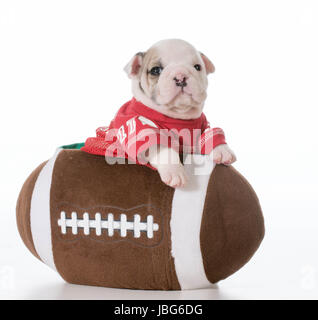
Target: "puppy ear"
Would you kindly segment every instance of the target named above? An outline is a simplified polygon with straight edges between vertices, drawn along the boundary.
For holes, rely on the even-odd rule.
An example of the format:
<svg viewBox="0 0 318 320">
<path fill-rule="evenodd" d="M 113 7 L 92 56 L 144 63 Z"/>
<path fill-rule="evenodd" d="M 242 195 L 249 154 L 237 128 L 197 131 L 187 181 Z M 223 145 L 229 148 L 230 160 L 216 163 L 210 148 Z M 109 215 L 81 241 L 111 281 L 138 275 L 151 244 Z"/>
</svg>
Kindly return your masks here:
<svg viewBox="0 0 318 320">
<path fill-rule="evenodd" d="M 144 58 L 144 53 L 142 52 L 138 52 L 130 61 L 125 67 L 124 70 L 127 74 L 129 78 L 132 78 L 138 75 L 140 68 L 142 64 L 143 56 Z"/>
<path fill-rule="evenodd" d="M 207 74 L 213 73 L 215 70 L 215 68 L 213 64 L 204 54 L 200 52 L 201 57 L 205 65 L 206 70 Z"/>
</svg>

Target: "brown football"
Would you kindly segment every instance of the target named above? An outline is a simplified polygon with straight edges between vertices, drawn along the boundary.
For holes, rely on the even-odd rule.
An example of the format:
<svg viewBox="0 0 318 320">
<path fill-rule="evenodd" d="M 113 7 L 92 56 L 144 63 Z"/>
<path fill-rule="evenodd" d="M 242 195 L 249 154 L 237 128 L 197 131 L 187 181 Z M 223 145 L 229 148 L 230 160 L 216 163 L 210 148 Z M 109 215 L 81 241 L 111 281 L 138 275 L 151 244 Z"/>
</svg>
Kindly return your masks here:
<svg viewBox="0 0 318 320">
<path fill-rule="evenodd" d="M 17 204 L 17 223 L 21 237 L 28 248 L 35 256 L 55 270 L 68 282 L 76 284 L 135 289 L 173 290 L 203 288 L 224 279 L 242 267 L 252 256 L 260 245 L 264 235 L 264 222 L 258 198 L 249 183 L 232 166 L 214 165 L 208 156 L 189 155 L 184 163 L 189 176 L 189 182 L 185 188 L 173 189 L 163 184 L 157 172 L 145 166 L 126 164 L 107 164 L 104 158 L 76 150 L 58 149 L 52 158 L 35 169 L 23 185 Z"/>
</svg>

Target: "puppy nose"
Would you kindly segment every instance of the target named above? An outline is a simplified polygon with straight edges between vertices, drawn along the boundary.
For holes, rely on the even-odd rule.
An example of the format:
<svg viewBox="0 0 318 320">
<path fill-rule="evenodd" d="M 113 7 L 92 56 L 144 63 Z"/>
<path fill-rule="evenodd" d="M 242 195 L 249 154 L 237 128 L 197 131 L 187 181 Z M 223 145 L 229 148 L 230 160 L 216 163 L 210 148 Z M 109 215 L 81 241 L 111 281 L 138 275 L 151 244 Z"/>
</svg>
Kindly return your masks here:
<svg viewBox="0 0 318 320">
<path fill-rule="evenodd" d="M 183 87 L 187 86 L 187 81 L 186 83 L 187 77 L 182 74 L 178 74 L 180 75 L 176 75 L 173 79 L 176 83 L 176 86 L 180 87 L 184 88 Z"/>
</svg>

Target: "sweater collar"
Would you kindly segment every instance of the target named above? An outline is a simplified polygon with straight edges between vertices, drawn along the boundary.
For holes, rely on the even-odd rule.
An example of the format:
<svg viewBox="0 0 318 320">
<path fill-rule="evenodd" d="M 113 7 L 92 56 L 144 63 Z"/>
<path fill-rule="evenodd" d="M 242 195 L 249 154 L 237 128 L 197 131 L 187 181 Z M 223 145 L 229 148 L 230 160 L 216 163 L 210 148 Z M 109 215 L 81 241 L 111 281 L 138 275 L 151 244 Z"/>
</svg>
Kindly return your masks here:
<svg viewBox="0 0 318 320">
<path fill-rule="evenodd" d="M 196 126 L 197 124 L 202 122 L 202 120 L 204 117 L 203 112 L 200 117 L 195 119 L 188 119 L 188 120 L 169 117 L 157 111 L 150 108 L 139 101 L 137 100 L 133 97 L 129 104 L 132 109 L 137 113 L 151 119 L 162 122 L 167 123 L 175 123 L 180 125 L 184 125 L 186 127 L 192 126 Z"/>
</svg>

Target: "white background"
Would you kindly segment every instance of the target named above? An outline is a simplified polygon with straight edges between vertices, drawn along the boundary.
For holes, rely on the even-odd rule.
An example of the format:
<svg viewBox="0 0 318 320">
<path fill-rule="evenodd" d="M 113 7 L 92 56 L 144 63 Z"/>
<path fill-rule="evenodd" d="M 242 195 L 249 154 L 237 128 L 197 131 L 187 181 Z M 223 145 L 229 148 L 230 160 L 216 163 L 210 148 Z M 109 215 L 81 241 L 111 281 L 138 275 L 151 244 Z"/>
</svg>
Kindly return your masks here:
<svg viewBox="0 0 318 320">
<path fill-rule="evenodd" d="M 83 298 L 106 299 L 146 298 L 153 299 L 188 298 L 199 299 L 318 298 L 318 193 L 317 187 L 318 45 L 318 4 L 316 0 L 216 1 L 193 0 L 129 1 L 2 1 L 0 3 L 0 142 L 1 153 L 0 164 L 0 298 L 37 299 L 65 299 Z M 65 144 L 84 141 L 88 136 L 93 136 L 96 127 L 108 124 L 119 107 L 131 98 L 130 83 L 122 69 L 135 52 L 145 50 L 153 43 L 163 38 L 182 38 L 192 43 L 212 60 L 216 67 L 216 72 L 210 76 L 210 84 L 205 112 L 211 123 L 224 129 L 229 143 L 239 158 L 235 166 L 251 182 L 261 201 L 266 223 L 266 236 L 258 252 L 245 267 L 214 289 L 182 292 L 148 292 L 74 286 L 64 283 L 60 277 L 32 256 L 24 246 L 18 235 L 15 222 L 15 203 L 22 184 L 33 169 L 52 155 L 56 147 Z"/>
</svg>

